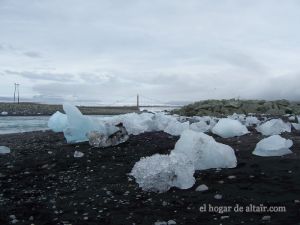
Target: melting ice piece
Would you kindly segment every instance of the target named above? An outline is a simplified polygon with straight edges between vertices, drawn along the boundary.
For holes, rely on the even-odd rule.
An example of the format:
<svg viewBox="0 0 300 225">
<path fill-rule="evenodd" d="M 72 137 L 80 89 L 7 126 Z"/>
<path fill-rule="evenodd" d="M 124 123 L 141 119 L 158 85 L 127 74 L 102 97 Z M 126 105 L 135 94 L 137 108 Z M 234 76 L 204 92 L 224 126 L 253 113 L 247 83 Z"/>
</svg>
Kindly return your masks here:
<svg viewBox="0 0 300 225">
<path fill-rule="evenodd" d="M 190 129 L 195 131 L 202 132 L 208 132 L 210 128 L 210 124 L 209 126 L 205 121 L 201 120 L 201 121 L 194 123 L 193 122 L 190 126 Z"/>
<path fill-rule="evenodd" d="M 70 104 L 67 103 L 63 105 L 63 108 L 66 113 L 68 122 L 67 123 L 67 127 L 63 130 L 64 134 L 65 137 L 68 143 L 74 143 L 88 141 L 86 134 L 91 131 L 98 131 L 104 134 L 106 134 L 106 128 L 104 123 L 90 117 L 84 116 L 79 110 L 79 109 L 74 106 Z"/>
<path fill-rule="evenodd" d="M 80 158 L 84 156 L 84 153 L 83 153 L 79 151 L 75 151 L 74 154 L 75 159 L 76 158 Z"/>
<path fill-rule="evenodd" d="M 217 124 L 213 127 L 212 132 L 223 138 L 228 138 L 236 136 L 241 136 L 246 134 L 249 133 L 248 128 L 247 130 L 246 126 L 242 125 L 239 121 L 227 118 L 222 118 L 224 119 L 220 119 Z"/>
<path fill-rule="evenodd" d="M 247 126 L 251 126 L 260 124 L 260 121 L 257 117 L 253 116 L 247 116 L 245 120 L 245 125 Z"/>
<path fill-rule="evenodd" d="M 244 114 L 239 114 L 235 113 L 232 115 L 227 117 L 227 118 L 240 121 L 243 125 L 244 124 L 246 119 L 246 115 Z"/>
<path fill-rule="evenodd" d="M 214 140 L 214 138 L 203 133 L 190 130 L 185 130 L 181 135 L 180 139 L 178 140 L 172 153 L 181 153 L 187 155 L 188 159 L 192 161 L 196 170 L 203 170 L 213 168 L 234 168 L 237 164 L 237 160 L 234 151 L 230 146 L 219 143 Z"/>
<path fill-rule="evenodd" d="M 0 146 L 0 155 L 3 154 L 8 154 L 12 151 L 9 150 L 11 149 L 5 146 Z"/>
<path fill-rule="evenodd" d="M 295 128 L 293 129 L 300 130 L 300 123 L 292 123 L 292 126 Z"/>
<path fill-rule="evenodd" d="M 284 132 L 291 132 L 291 125 L 290 123 L 286 123 L 281 120 L 283 119 L 274 119 L 270 120 L 257 127 L 256 130 L 266 136 L 276 135 L 280 134 Z"/>
<path fill-rule="evenodd" d="M 145 132 L 149 132 L 154 130 L 155 129 L 154 125 L 153 120 L 154 115 L 151 113 L 144 113 L 140 114 L 134 113 L 128 113 L 130 114 L 126 114 L 119 117 L 118 121 L 123 123 L 129 135 L 130 134 L 137 135 Z"/>
<path fill-rule="evenodd" d="M 57 111 L 49 118 L 48 122 L 48 126 L 52 131 L 57 132 L 63 132 L 63 131 L 67 126 L 68 120 L 66 115 L 58 111 Z"/>
<path fill-rule="evenodd" d="M 126 129 L 121 122 L 120 124 L 116 125 L 117 129 L 117 130 L 112 133 L 113 134 L 107 135 L 103 134 L 98 131 L 92 131 L 87 134 L 87 136 L 89 140 L 90 145 L 96 147 L 102 147 L 115 146 L 125 142 L 130 138 Z"/>
<path fill-rule="evenodd" d="M 156 113 L 153 118 L 153 119 L 155 126 L 155 130 L 158 131 L 163 131 L 168 125 L 172 120 L 173 122 L 177 120 L 174 116 L 168 115 L 163 114 L 165 113 Z"/>
<path fill-rule="evenodd" d="M 7 116 L 8 114 L 8 112 L 4 111 L 2 112 L 1 113 L 2 116 Z"/>
<path fill-rule="evenodd" d="M 280 137 L 282 136 L 276 135 L 274 135 L 264 139 L 257 143 L 255 150 L 253 152 L 254 155 L 263 156 L 280 156 L 292 153 L 292 152 L 289 148 L 293 145 L 293 141 Z"/>
<path fill-rule="evenodd" d="M 182 134 L 181 133 L 185 130 L 189 129 L 189 122 L 186 122 L 182 123 L 176 120 L 171 120 L 168 124 L 166 128 L 165 127 L 164 132 L 168 133 L 169 134 L 174 136 L 178 136 Z"/>
<path fill-rule="evenodd" d="M 162 192 L 166 192 L 172 187 L 177 187 L 181 189 L 187 189 L 193 186 L 195 182 L 195 178 L 193 176 L 195 170 L 192 162 L 188 160 L 186 156 L 181 154 L 176 154 L 164 155 L 156 154 L 149 157 L 143 158 L 135 164 L 130 174 L 135 177 L 136 181 L 139 185 L 144 191 Z"/>
</svg>

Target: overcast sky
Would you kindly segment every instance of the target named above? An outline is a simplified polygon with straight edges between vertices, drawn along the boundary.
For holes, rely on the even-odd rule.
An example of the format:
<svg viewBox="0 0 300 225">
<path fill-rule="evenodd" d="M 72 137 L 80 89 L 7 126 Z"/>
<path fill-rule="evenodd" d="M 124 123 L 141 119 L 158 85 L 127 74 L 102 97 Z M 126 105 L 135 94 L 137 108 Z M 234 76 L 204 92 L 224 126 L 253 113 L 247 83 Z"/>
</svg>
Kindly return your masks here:
<svg viewBox="0 0 300 225">
<path fill-rule="evenodd" d="M 211 98 L 255 98 L 300 100 L 300 1 L 296 0 L 221 0 L 97 0 L 0 0 L 0 96 L 12 96 L 14 82 L 20 83 L 21 97 L 50 97 L 85 100 L 96 100 L 104 102 L 113 102 L 139 93 L 143 96 L 162 101 L 192 101 Z"/>
</svg>

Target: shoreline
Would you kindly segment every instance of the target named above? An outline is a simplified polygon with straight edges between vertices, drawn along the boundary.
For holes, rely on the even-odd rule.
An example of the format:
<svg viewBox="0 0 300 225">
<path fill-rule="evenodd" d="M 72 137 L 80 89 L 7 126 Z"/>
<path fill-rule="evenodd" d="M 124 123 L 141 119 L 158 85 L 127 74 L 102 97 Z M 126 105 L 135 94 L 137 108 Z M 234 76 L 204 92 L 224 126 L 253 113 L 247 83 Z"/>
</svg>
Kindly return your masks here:
<svg viewBox="0 0 300 225">
<path fill-rule="evenodd" d="M 129 137 L 129 141 L 118 146 L 101 149 L 90 147 L 88 143 L 72 144 L 67 144 L 62 134 L 49 131 L 40 131 L 15 134 L 6 134 L 0 135 L 0 144 L 11 148 L 11 154 L 5 155 L 0 155 L 0 181 L 2 193 L 0 197 L 0 224 L 7 224 L 11 222 L 10 215 L 14 215 L 20 224 L 63 224 L 63 220 L 75 225 L 88 224 L 140 224 L 151 225 L 159 221 L 174 221 L 178 224 L 237 224 L 261 224 L 265 223 L 278 224 L 295 224 L 300 222 L 299 202 L 300 190 L 300 132 L 294 130 L 281 136 L 294 140 L 293 154 L 280 157 L 259 157 L 251 154 L 256 144 L 263 136 L 251 128 L 251 133 L 240 137 L 224 139 L 210 133 L 218 142 L 229 145 L 234 149 L 238 160 L 237 168 L 220 170 L 212 169 L 195 172 L 196 183 L 192 188 L 185 190 L 171 188 L 168 192 L 159 194 L 144 192 L 140 189 L 133 178 L 127 175 L 141 157 L 150 156 L 156 153 L 167 154 L 173 149 L 178 137 L 171 136 L 163 132 L 151 132 Z M 201 207 L 210 205 L 217 207 L 234 206 L 237 204 L 246 208 L 250 204 L 258 206 L 262 204 L 267 207 L 278 206 L 284 206 L 287 211 L 274 213 L 266 212 L 226 212 L 222 213 L 205 211 Z M 210 190 L 203 192 L 194 191 L 201 184 L 207 185 Z M 85 153 L 82 158 L 73 158 L 74 151 Z M 222 195 L 222 199 L 214 199 L 216 194 Z M 262 220 L 266 215 L 269 221 Z"/>
</svg>

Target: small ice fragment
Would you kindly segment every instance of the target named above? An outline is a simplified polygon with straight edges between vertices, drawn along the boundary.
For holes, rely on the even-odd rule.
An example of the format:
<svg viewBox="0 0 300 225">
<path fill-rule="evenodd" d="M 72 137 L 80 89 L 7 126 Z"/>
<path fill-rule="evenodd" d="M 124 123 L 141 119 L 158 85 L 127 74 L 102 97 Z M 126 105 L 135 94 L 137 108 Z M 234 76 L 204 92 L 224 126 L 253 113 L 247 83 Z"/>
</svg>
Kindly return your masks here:
<svg viewBox="0 0 300 225">
<path fill-rule="evenodd" d="M 196 131 L 201 132 L 205 132 L 209 131 L 210 127 L 211 126 L 206 123 L 206 122 L 201 120 L 201 121 L 194 123 L 193 122 L 190 126 L 190 129 Z"/>
<path fill-rule="evenodd" d="M 196 188 L 196 191 L 203 192 L 203 191 L 207 191 L 209 189 L 207 185 L 203 184 L 199 186 Z"/>
<path fill-rule="evenodd" d="M 267 138 L 265 138 L 259 142 L 258 142 L 254 151 L 253 152 L 254 155 L 263 156 L 280 156 L 292 153 L 292 152 L 289 148 L 293 145 L 293 141 L 291 140 L 285 139 L 281 137 L 278 135 L 274 135 Z"/>
<path fill-rule="evenodd" d="M 7 116 L 8 114 L 8 112 L 4 111 L 2 112 L 1 113 L 2 116 Z"/>
<path fill-rule="evenodd" d="M 10 148 L 9 148 L 5 146 L 0 146 L 0 154 L 9 154 L 11 152 Z"/>
<path fill-rule="evenodd" d="M 80 158 L 84 156 L 84 153 L 83 153 L 79 151 L 75 151 L 74 154 L 75 159 L 76 158 Z"/>
<path fill-rule="evenodd" d="M 292 123 L 292 127 L 293 126 L 295 130 L 300 130 L 300 123 Z"/>
<path fill-rule="evenodd" d="M 212 132 L 213 133 L 223 138 L 228 138 L 237 136 L 241 136 L 246 134 L 249 133 L 248 129 L 243 125 L 239 121 L 227 118 L 222 118 L 224 119 L 220 119 L 217 124 L 213 127 Z"/>
</svg>

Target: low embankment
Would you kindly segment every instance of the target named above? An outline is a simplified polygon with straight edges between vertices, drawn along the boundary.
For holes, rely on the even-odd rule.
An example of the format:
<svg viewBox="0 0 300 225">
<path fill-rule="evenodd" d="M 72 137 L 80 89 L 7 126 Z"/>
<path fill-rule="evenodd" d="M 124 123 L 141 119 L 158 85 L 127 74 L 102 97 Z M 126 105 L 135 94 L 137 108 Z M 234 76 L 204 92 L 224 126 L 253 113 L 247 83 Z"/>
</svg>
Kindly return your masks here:
<svg viewBox="0 0 300 225">
<path fill-rule="evenodd" d="M 40 103 L 19 103 L 21 104 L 13 103 L 0 103 L 0 116 L 2 112 L 6 112 L 11 116 L 28 116 L 47 115 L 51 115 L 57 111 L 63 112 L 63 110 L 62 105 L 38 104 Z M 79 106 L 80 111 L 84 114 L 87 115 L 113 115 L 129 113 L 135 112 L 139 112 L 138 108 L 135 106 L 108 107 L 102 106 Z"/>
</svg>

